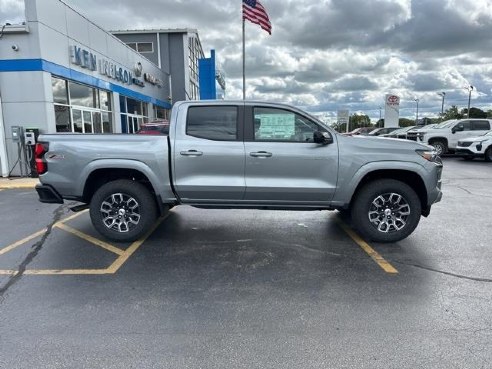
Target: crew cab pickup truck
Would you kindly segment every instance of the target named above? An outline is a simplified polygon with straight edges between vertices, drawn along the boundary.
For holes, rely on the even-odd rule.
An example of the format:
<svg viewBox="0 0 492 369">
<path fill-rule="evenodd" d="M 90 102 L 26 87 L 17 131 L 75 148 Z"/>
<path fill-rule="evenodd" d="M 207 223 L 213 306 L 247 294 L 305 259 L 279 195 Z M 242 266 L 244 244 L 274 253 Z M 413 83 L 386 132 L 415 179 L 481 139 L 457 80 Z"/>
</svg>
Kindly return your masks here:
<svg viewBox="0 0 492 369">
<path fill-rule="evenodd" d="M 64 199 L 83 202 L 75 208 L 89 207 L 91 220 L 95 228 L 108 239 L 119 241 L 135 241 L 149 230 L 157 217 L 176 205 L 189 205 L 200 208 L 227 209 L 338 210 L 351 215 L 355 227 L 368 239 L 384 242 L 398 241 L 410 235 L 417 226 L 422 214 L 427 217 L 433 204 L 441 199 L 441 180 L 442 162 L 430 146 L 408 141 L 375 138 L 342 136 L 305 112 L 287 105 L 252 101 L 187 101 L 176 103 L 172 109 L 169 136 L 114 134 L 110 135 L 58 134 L 41 135 L 35 151 L 35 158 L 41 184 L 36 187 L 41 202 L 63 203 Z"/>
<path fill-rule="evenodd" d="M 424 128 L 418 131 L 416 137 L 418 142 L 425 143 L 433 146 L 439 155 L 445 154 L 449 152 L 456 152 L 458 141 L 468 138 L 483 135 L 492 128 L 492 120 L 486 119 L 472 119 L 451 120 L 445 121 L 430 129 Z"/>
</svg>

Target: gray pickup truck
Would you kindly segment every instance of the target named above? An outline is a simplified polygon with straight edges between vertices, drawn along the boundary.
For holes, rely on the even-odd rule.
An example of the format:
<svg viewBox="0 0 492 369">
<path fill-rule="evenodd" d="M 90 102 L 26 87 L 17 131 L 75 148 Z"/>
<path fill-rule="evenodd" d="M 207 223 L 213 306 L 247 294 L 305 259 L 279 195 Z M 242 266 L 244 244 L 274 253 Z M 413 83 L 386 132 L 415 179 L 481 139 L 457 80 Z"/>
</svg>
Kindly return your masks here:
<svg viewBox="0 0 492 369">
<path fill-rule="evenodd" d="M 175 103 L 171 114 L 169 136 L 112 134 L 108 135 L 54 134 L 40 136 L 35 152 L 35 158 L 41 184 L 36 187 L 41 202 L 63 203 L 63 199 L 83 202 L 73 210 L 89 207 L 92 224 L 106 238 L 118 241 L 135 241 L 149 230 L 157 217 L 166 213 L 173 206 L 182 204 L 201 208 L 222 209 L 338 210 L 351 216 L 354 225 L 366 238 L 381 242 L 394 242 L 409 236 L 418 225 L 421 215 L 428 216 L 432 204 L 440 201 L 442 162 L 431 147 L 414 142 L 392 139 L 342 136 L 308 114 L 289 105 L 248 101 L 188 101 Z"/>
</svg>

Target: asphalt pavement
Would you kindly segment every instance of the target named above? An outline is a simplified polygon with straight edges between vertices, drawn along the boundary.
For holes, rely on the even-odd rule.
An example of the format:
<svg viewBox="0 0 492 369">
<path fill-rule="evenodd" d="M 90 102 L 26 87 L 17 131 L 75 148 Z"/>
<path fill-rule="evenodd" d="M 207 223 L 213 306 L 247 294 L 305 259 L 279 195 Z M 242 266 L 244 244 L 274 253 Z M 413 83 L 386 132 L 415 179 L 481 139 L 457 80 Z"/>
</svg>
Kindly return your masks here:
<svg viewBox="0 0 492 369">
<path fill-rule="evenodd" d="M 335 212 L 322 211 L 306 212 L 240 210 L 202 210 L 184 206 L 174 208 L 167 218 L 160 220 L 152 234 L 141 243 L 121 244 L 107 242 L 93 230 L 87 213 L 72 214 L 65 206 L 40 204 L 33 189 L 0 189 L 0 368 L 358 368 L 491 368 L 492 355 L 492 164 L 477 160 L 468 163 L 457 158 L 445 158 L 443 197 L 410 237 L 393 245 L 367 242 L 350 233 L 350 222 Z M 381 259 L 393 268 L 395 273 L 384 268 Z"/>
</svg>

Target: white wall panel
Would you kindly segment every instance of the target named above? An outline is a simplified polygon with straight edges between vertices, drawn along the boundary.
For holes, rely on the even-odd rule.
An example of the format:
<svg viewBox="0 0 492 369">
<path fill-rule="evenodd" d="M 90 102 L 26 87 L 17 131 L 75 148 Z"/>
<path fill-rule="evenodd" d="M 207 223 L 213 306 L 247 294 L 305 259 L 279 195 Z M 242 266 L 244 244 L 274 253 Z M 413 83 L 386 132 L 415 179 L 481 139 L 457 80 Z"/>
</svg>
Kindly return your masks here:
<svg viewBox="0 0 492 369">
<path fill-rule="evenodd" d="M 70 9 L 58 0 L 27 0 L 27 3 L 31 1 L 36 3 L 37 16 L 36 20 L 63 34 L 67 34 L 67 22 L 66 15 L 67 9 L 71 11 Z"/>
<path fill-rule="evenodd" d="M 107 34 L 97 26 L 93 24 L 89 23 L 88 28 L 89 26 L 89 44 L 90 48 L 101 54 L 106 55 L 109 53 L 107 45 L 106 38 Z"/>
<path fill-rule="evenodd" d="M 64 35 L 40 23 L 39 28 L 39 38 L 41 54 L 41 58 L 54 63 L 64 66 L 69 67 L 70 60 L 69 47 L 69 40 L 66 35 Z"/>
<path fill-rule="evenodd" d="M 46 102 L 47 100 L 45 93 L 45 82 L 43 75 L 48 73 L 40 72 L 5 72 L 0 74 L 0 85 L 6 87 L 2 89 L 2 100 L 4 103 L 23 102 Z M 51 83 L 49 87 L 51 88 Z"/>
<path fill-rule="evenodd" d="M 79 43 L 88 47 L 90 43 L 89 38 L 89 22 L 79 14 L 67 8 L 66 16 L 67 22 L 67 31 L 68 36 Z"/>
</svg>

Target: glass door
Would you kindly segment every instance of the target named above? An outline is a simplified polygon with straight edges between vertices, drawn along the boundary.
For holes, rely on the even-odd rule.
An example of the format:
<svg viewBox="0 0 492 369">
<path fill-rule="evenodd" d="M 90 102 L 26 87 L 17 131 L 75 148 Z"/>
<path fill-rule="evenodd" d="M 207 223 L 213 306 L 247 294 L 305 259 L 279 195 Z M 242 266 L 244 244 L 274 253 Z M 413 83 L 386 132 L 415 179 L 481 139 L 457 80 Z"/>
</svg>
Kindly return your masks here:
<svg viewBox="0 0 492 369">
<path fill-rule="evenodd" d="M 100 120 L 100 113 L 89 110 L 72 108 L 72 120 L 73 124 L 72 131 L 78 133 L 94 133 L 94 121 L 96 124 L 96 129 L 98 129 L 97 124 Z"/>
<path fill-rule="evenodd" d="M 136 115 L 130 114 L 128 114 L 127 117 L 128 130 L 127 132 L 131 134 L 134 133 L 135 133 L 139 130 L 141 121 L 142 121 L 142 118 Z"/>
</svg>

